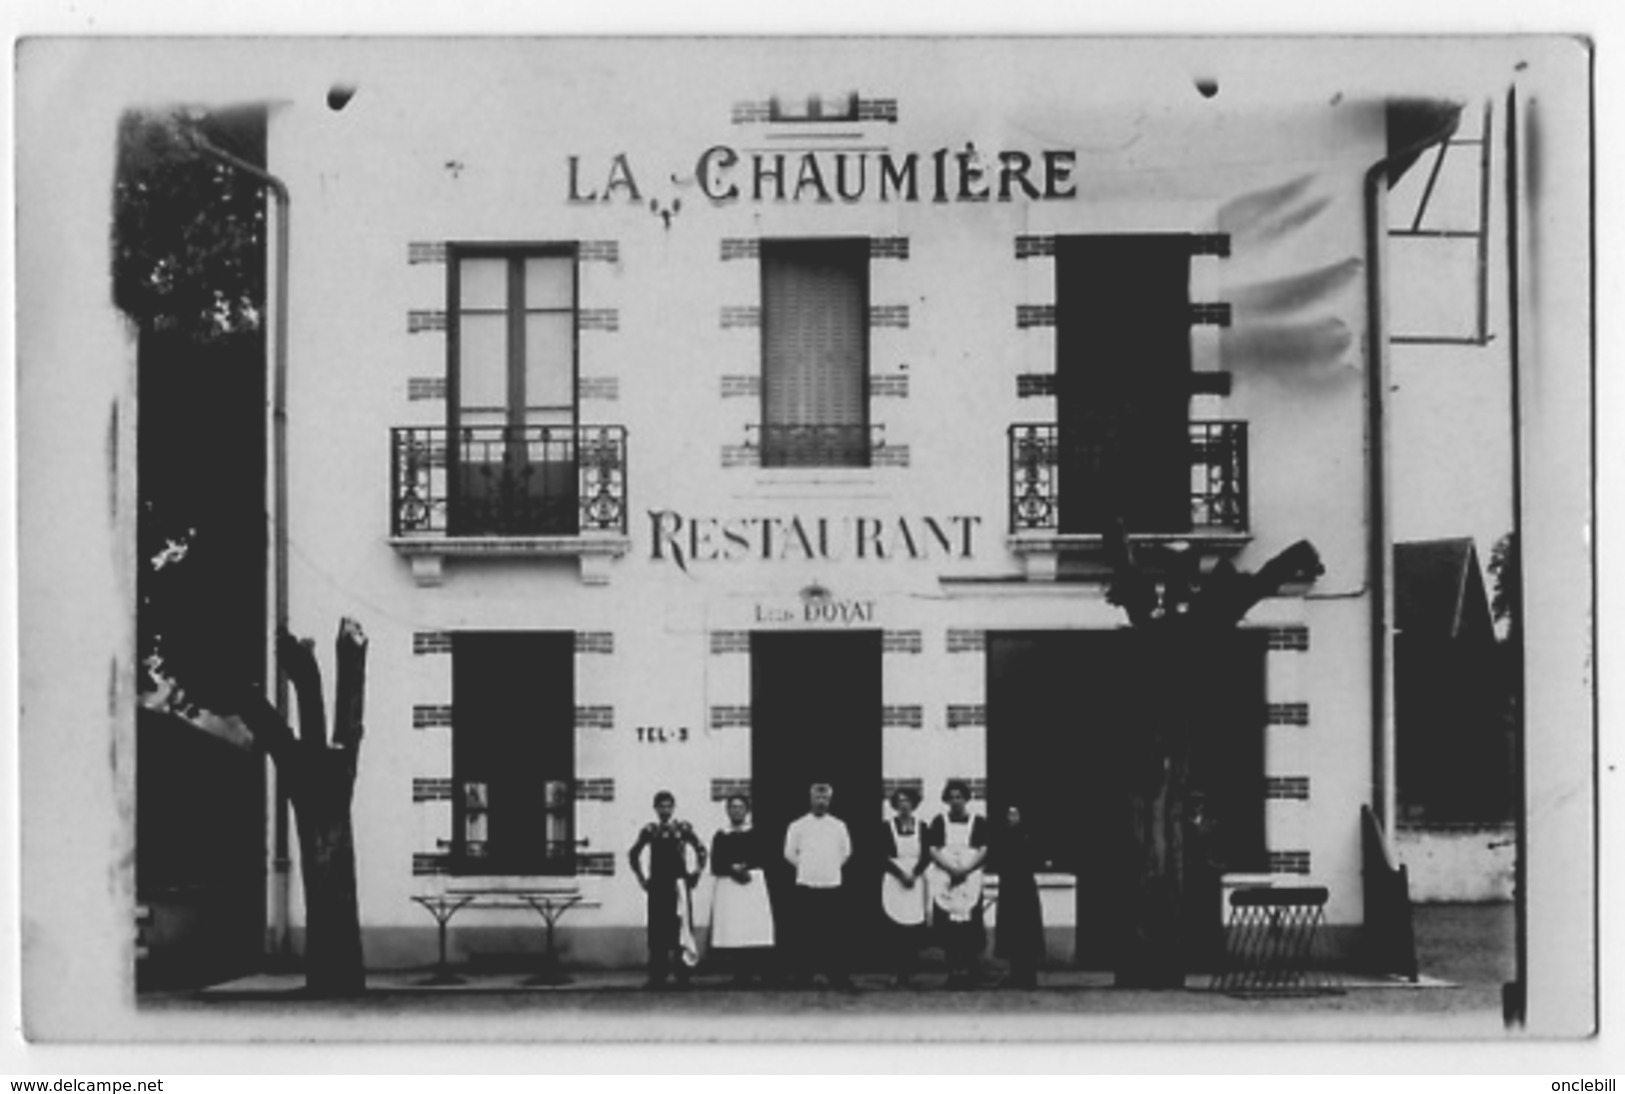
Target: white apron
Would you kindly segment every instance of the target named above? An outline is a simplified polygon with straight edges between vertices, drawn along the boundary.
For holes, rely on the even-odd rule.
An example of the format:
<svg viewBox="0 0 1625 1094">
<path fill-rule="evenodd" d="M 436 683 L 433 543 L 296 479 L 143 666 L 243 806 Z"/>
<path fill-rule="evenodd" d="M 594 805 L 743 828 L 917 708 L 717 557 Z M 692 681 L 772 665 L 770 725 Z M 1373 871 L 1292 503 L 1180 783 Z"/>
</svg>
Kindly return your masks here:
<svg viewBox="0 0 1625 1094">
<path fill-rule="evenodd" d="M 713 895 L 710 946 L 714 948 L 735 948 L 766 947 L 774 945 L 774 929 L 772 912 L 764 870 L 752 869 L 749 873 L 751 880 L 743 884 L 730 877 L 717 876 Z"/>
<path fill-rule="evenodd" d="M 912 887 L 906 886 L 888 871 L 882 876 L 882 902 L 885 913 L 894 922 L 901 926 L 916 926 L 925 923 L 927 908 L 927 884 L 924 877 L 918 877 Z M 916 819 L 913 832 L 906 836 L 899 833 L 894 819 L 889 822 L 897 853 L 891 861 L 905 874 L 913 874 L 923 853 L 923 824 Z"/>
<path fill-rule="evenodd" d="M 933 864 L 927 875 L 931 877 L 931 893 L 936 906 L 942 909 L 954 922 L 970 921 L 981 900 L 983 873 L 980 867 L 955 886 L 946 871 Z M 974 857 L 978 849 L 972 847 L 970 841 L 975 822 L 974 817 L 959 825 L 944 818 L 945 839 L 941 854 L 949 862 L 958 866 Z"/>
</svg>

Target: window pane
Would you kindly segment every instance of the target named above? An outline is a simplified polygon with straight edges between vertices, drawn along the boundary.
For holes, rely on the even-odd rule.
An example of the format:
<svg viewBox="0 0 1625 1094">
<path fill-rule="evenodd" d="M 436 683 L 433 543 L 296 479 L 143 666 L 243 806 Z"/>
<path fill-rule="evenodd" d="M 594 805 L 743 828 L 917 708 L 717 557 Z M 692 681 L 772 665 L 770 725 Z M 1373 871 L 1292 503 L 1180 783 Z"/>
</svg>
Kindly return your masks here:
<svg viewBox="0 0 1625 1094">
<path fill-rule="evenodd" d="M 461 260 L 459 267 L 459 304 L 460 308 L 505 309 L 507 305 L 507 260 L 502 258 L 466 258 Z"/>
<path fill-rule="evenodd" d="M 526 316 L 525 379 L 527 408 L 574 406 L 573 375 L 573 337 L 574 317 L 573 313 L 530 314 Z"/>
<path fill-rule="evenodd" d="M 457 395 L 460 412 L 483 409 L 501 410 L 507 406 L 507 353 L 506 316 L 500 315 L 464 314 L 459 320 L 459 388 Z"/>
<path fill-rule="evenodd" d="M 525 279 L 526 283 L 525 306 L 530 309 L 545 308 L 574 308 L 574 259 L 570 256 L 551 256 L 547 257 L 530 258 L 525 261 Z"/>
</svg>

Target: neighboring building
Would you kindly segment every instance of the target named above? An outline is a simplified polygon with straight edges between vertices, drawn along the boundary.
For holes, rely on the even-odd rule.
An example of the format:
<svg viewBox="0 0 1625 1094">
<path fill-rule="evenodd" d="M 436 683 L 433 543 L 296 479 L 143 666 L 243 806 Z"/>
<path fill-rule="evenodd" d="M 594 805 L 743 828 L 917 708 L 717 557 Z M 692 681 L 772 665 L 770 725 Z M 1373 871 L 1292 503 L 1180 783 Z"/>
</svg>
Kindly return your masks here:
<svg viewBox="0 0 1625 1094">
<path fill-rule="evenodd" d="M 1395 677 L 1398 803 L 1402 819 L 1395 834 L 1398 854 L 1409 870 L 1413 898 L 1419 902 L 1511 900 L 1514 862 L 1516 746 L 1512 685 L 1516 671 L 1495 636 L 1489 602 L 1473 540 L 1461 538 L 1395 544 Z"/>
<path fill-rule="evenodd" d="M 289 414 L 292 629 L 324 636 L 351 614 L 371 635 L 367 723 L 355 803 L 364 937 L 371 965 L 421 964 L 435 955 L 435 926 L 410 897 L 461 884 L 556 886 L 581 893 L 559 931 L 567 961 L 617 966 L 642 961 L 644 903 L 624 855 L 659 788 L 707 835 L 721 822 L 723 797 L 748 787 L 759 824 L 775 831 L 804 808 L 807 783 L 827 780 L 862 843 L 877 829 L 890 787 L 919 786 L 930 811 L 947 778 L 969 778 L 981 807 L 1021 800 L 1043 832 L 1052 958 L 1101 964 L 1112 893 L 1100 800 L 1117 779 L 1111 748 L 1147 689 L 1178 687 L 1177 666 L 1138 664 L 1104 588 L 1100 533 L 1120 514 L 1140 544 L 1171 544 L 1251 570 L 1299 538 L 1315 543 L 1325 574 L 1256 607 L 1237 645 L 1233 690 L 1212 700 L 1234 737 L 1203 751 L 1196 776 L 1221 870 L 1329 887 L 1334 941 L 1349 948 L 1362 921 L 1361 807 L 1392 808 L 1382 666 L 1386 526 L 1372 523 L 1370 400 L 1384 347 L 1368 337 L 1372 167 L 1437 122 L 1437 110 L 1282 85 L 1266 93 L 1203 93 L 1150 43 L 986 42 L 468 42 L 397 48 L 346 97 L 275 107 L 268 164 L 294 195 Z M 541 945 L 530 911 L 464 911 L 450 932 L 455 953 L 503 955 Z"/>
</svg>

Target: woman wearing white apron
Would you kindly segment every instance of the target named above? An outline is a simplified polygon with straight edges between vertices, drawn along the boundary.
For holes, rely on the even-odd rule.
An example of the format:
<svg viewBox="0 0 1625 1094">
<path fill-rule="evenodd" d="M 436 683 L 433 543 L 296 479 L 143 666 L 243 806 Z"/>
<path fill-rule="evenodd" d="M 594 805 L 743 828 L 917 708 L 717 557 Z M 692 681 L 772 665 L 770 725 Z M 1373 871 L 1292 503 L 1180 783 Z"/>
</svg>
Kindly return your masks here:
<svg viewBox="0 0 1625 1094">
<path fill-rule="evenodd" d="M 968 814 L 969 788 L 962 780 L 949 780 L 942 796 L 949 812 L 936 816 L 926 830 L 925 845 L 933 866 L 929 872 L 934 927 L 941 936 L 949 964 L 949 988 L 972 986 L 978 974 L 978 955 L 985 944 L 982 898 L 982 869 L 988 845 L 984 818 Z"/>
<path fill-rule="evenodd" d="M 770 953 L 774 942 L 773 916 L 764 871 L 768 848 L 748 822 L 749 802 L 741 795 L 729 797 L 726 804 L 730 827 L 718 831 L 713 840 L 710 861 L 716 880 L 712 909 L 710 949 L 720 964 L 733 970 L 735 985 L 745 986 L 753 976 L 762 977 L 768 974 Z"/>
<path fill-rule="evenodd" d="M 895 955 L 896 971 L 894 986 L 910 986 L 919 948 L 923 947 L 927 916 L 927 886 L 921 876 L 930 862 L 924 853 L 922 824 L 914 816 L 919 794 L 906 787 L 894 791 L 891 800 L 895 816 L 884 823 L 883 855 L 885 859 L 885 871 L 882 878 L 882 903 L 889 925 L 888 950 Z"/>
</svg>

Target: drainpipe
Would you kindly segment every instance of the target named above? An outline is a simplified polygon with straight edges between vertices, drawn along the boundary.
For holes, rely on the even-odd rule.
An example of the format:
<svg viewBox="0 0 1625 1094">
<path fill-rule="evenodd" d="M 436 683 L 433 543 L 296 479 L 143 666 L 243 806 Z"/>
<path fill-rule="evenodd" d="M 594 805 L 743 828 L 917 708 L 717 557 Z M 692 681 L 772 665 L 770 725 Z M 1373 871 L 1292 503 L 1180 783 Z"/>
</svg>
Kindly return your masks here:
<svg viewBox="0 0 1625 1094">
<path fill-rule="evenodd" d="M 1387 415 L 1389 384 L 1382 264 L 1386 241 L 1386 223 L 1381 204 L 1388 174 L 1396 164 L 1407 163 L 1426 149 L 1445 140 L 1457 129 L 1459 110 L 1434 131 L 1377 161 L 1367 170 L 1364 181 L 1364 204 L 1367 256 L 1367 337 L 1369 357 L 1367 404 L 1368 486 L 1368 540 L 1371 631 L 1373 758 L 1373 810 L 1380 822 L 1387 853 L 1392 857 L 1397 812 L 1393 670 L 1393 647 L 1390 630 L 1393 613 L 1392 562 L 1389 522 L 1388 462 L 1389 439 Z"/>
<path fill-rule="evenodd" d="M 277 206 L 273 305 L 272 418 L 274 605 L 273 636 L 288 630 L 289 618 L 288 570 L 289 562 L 286 392 L 287 388 L 289 289 L 290 192 L 283 181 L 263 169 L 212 144 L 200 136 L 193 137 L 200 152 L 256 179 L 273 194 Z M 275 788 L 274 829 L 269 932 L 272 955 L 285 959 L 291 957 L 291 874 L 289 805 L 285 780 L 273 764 Z M 275 669 L 275 708 L 286 723 L 289 717 L 289 683 L 279 663 Z"/>
</svg>

